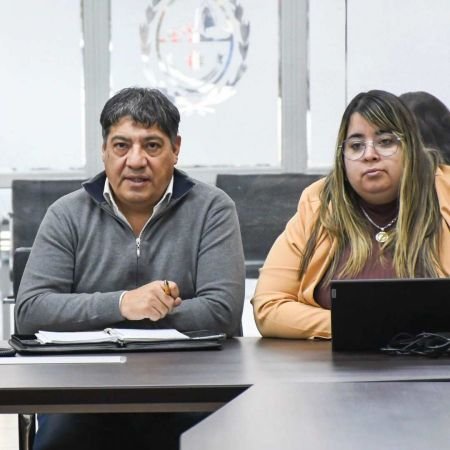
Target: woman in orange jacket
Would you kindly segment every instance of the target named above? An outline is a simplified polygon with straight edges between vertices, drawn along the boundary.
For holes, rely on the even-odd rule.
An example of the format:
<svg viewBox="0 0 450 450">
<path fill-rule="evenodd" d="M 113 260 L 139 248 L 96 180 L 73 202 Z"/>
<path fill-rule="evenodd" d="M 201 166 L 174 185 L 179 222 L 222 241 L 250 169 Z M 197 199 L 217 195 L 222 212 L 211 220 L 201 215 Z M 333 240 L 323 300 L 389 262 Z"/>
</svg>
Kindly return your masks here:
<svg viewBox="0 0 450 450">
<path fill-rule="evenodd" d="M 450 273 L 450 166 L 440 165 L 439 153 L 425 149 L 412 114 L 397 96 L 383 91 L 370 91 L 356 95 L 345 110 L 338 135 L 334 166 L 329 175 L 308 187 L 301 196 L 297 211 L 273 245 L 262 268 L 252 303 L 257 326 L 263 336 L 291 338 L 331 337 L 330 303 L 330 281 L 334 279 L 447 277 Z"/>
</svg>

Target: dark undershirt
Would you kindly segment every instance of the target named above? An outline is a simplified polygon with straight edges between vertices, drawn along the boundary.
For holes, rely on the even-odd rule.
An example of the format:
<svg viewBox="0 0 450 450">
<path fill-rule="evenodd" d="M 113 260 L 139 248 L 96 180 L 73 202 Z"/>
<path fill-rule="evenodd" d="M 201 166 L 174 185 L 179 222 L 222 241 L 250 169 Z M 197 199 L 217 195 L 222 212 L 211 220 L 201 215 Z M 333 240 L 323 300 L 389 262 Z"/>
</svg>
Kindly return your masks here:
<svg viewBox="0 0 450 450">
<path fill-rule="evenodd" d="M 380 243 L 375 240 L 375 236 L 380 230 L 375 227 L 367 220 L 367 225 L 372 237 L 372 253 L 360 273 L 353 277 L 345 276 L 340 278 L 339 274 L 346 262 L 350 256 L 350 246 L 346 247 L 340 259 L 336 273 L 333 279 L 379 279 L 396 278 L 395 272 L 392 263 L 392 256 L 389 252 L 385 252 L 382 259 L 380 259 Z M 398 213 L 398 207 L 397 200 L 384 205 L 372 205 L 365 202 L 361 199 L 360 204 L 375 223 L 380 226 L 384 226 L 390 222 Z M 322 308 L 331 309 L 330 285 L 324 283 L 325 274 L 324 278 L 321 280 L 314 290 L 314 299 Z M 390 227 L 387 231 L 393 227 Z"/>
</svg>

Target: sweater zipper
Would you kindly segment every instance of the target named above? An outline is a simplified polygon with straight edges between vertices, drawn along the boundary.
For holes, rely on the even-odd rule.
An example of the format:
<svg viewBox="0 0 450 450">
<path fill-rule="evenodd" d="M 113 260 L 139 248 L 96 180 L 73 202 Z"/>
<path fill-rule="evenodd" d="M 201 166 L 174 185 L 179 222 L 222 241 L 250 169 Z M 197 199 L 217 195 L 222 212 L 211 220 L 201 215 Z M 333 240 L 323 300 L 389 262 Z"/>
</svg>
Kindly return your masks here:
<svg viewBox="0 0 450 450">
<path fill-rule="evenodd" d="M 136 237 L 136 250 L 137 258 L 141 257 L 140 256 L 140 235 L 137 239 Z"/>
<path fill-rule="evenodd" d="M 137 288 L 139 285 L 139 260 L 141 251 L 140 248 L 141 240 L 140 235 L 135 239 L 136 245 L 136 254 L 137 258 L 136 263 L 136 269 L 135 278 L 136 276 L 135 282 Z"/>
</svg>

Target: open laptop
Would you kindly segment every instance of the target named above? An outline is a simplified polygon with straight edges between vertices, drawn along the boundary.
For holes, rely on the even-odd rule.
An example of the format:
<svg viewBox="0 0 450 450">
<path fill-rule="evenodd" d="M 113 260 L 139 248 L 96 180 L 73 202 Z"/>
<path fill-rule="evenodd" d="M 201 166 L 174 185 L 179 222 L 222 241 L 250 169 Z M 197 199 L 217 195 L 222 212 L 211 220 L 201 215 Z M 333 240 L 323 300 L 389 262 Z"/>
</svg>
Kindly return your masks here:
<svg viewBox="0 0 450 450">
<path fill-rule="evenodd" d="M 394 336 L 401 332 L 416 334 L 423 332 L 450 332 L 450 278 L 443 279 L 395 279 L 373 280 L 340 280 L 331 282 L 331 298 L 332 346 L 333 350 L 345 351 L 362 350 L 378 350 L 389 343 Z"/>
</svg>

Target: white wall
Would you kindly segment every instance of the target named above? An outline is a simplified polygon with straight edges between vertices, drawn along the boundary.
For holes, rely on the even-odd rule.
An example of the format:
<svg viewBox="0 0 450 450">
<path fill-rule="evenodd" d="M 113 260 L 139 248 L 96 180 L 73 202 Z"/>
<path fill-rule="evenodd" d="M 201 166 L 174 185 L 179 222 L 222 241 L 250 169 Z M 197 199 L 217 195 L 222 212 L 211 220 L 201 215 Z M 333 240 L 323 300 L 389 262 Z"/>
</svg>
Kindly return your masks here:
<svg viewBox="0 0 450 450">
<path fill-rule="evenodd" d="M 308 150 L 308 166 L 314 168 L 329 168 L 334 150 L 339 121 L 346 104 L 345 94 L 346 88 L 345 53 L 345 0 L 323 0 L 309 2 L 309 49 L 310 106 Z"/>
<path fill-rule="evenodd" d="M 346 104 L 357 92 L 374 88 L 386 89 L 398 94 L 412 90 L 428 90 L 450 106 L 450 85 L 448 81 L 450 70 L 450 1 L 444 0 L 310 0 L 308 23 L 308 61 L 302 69 L 308 72 L 309 86 L 306 93 L 309 99 L 307 168 L 327 170 L 331 163 L 339 121 Z M 86 160 L 85 151 L 97 151 L 85 148 L 83 134 L 84 122 L 82 44 L 80 2 L 71 0 L 18 0 L 6 4 L 0 16 L 0 54 L 2 65 L 0 72 L 0 144 L 2 148 L 0 172 L 11 174 L 32 168 L 37 177 L 43 168 L 62 170 L 83 166 Z M 248 70 L 236 87 L 236 94 L 231 100 L 218 106 L 214 114 L 184 116 L 181 125 L 184 138 L 181 164 L 190 167 L 206 165 L 277 169 L 280 165 L 280 135 L 278 95 L 279 91 L 279 34 L 285 31 L 278 28 L 278 1 L 242 0 L 245 19 L 251 22 Z M 131 84 L 145 84 L 139 47 L 139 26 L 144 20 L 148 0 L 111 0 L 112 36 L 112 90 Z M 195 0 L 170 2 L 166 0 L 160 4 L 195 5 Z M 301 46 L 303 42 L 291 42 L 294 48 Z M 7 186 L 0 175 L 0 185 Z M 291 147 L 290 152 L 301 151 Z"/>
<path fill-rule="evenodd" d="M 348 0 L 348 53 L 347 82 L 349 99 L 359 92 L 375 88 L 387 90 L 397 95 L 409 91 L 425 90 L 435 95 L 450 106 L 450 2 L 446 0 L 425 1 L 421 0 L 378 0 L 374 2 L 368 1 Z"/>
<path fill-rule="evenodd" d="M 317 1 L 311 0 L 310 5 L 310 29 L 309 40 L 310 62 L 309 66 L 310 82 L 310 144 L 308 154 L 308 167 L 327 167 L 331 165 L 339 123 L 346 104 L 358 93 L 372 89 L 383 89 L 398 95 L 408 91 L 426 90 L 450 106 L 450 2 L 446 0 L 325 0 Z"/>
<path fill-rule="evenodd" d="M 181 110 L 180 133 L 183 137 L 180 164 L 186 166 L 280 166 L 279 132 L 278 125 L 279 66 L 278 37 L 278 0 L 242 0 L 242 23 L 250 23 L 248 52 L 243 60 L 239 48 L 242 38 L 238 21 L 233 20 L 233 8 L 223 9 L 217 6 L 215 19 L 218 27 L 211 31 L 224 35 L 229 33 L 233 35 L 232 51 L 226 42 L 215 41 L 197 44 L 192 42 L 192 36 L 187 30 L 195 26 L 197 9 L 203 3 L 196 0 L 161 1 L 151 12 L 156 16 L 150 21 L 146 19 L 146 9 L 151 2 L 147 0 L 112 0 L 111 7 L 112 46 L 111 61 L 112 92 L 131 85 L 169 88 L 171 92 L 171 83 L 192 84 L 193 89 L 206 87 L 200 81 L 197 86 L 191 81 L 196 77 L 223 70 L 223 77 L 218 81 L 219 91 L 214 97 L 218 99 L 226 81 L 232 82 L 241 62 L 245 62 L 247 69 L 237 83 L 228 89 L 235 93 L 225 101 L 207 102 L 203 111 L 190 111 L 179 101 L 178 106 Z M 140 26 L 145 26 L 151 36 L 143 42 L 150 42 L 152 46 L 147 60 L 142 60 Z M 186 63 L 194 52 L 201 63 L 196 69 Z M 157 34 L 154 27 L 164 10 L 164 16 Z M 166 76 L 167 66 L 174 77 Z M 220 64 L 217 59 L 220 53 L 223 58 Z M 226 26 L 228 31 L 218 28 Z"/>
<path fill-rule="evenodd" d="M 16 0 L 2 3 L 0 15 L 0 144 L 1 151 L 0 171 L 5 172 L 23 171 L 31 169 L 64 169 L 84 166 L 83 131 L 82 125 L 83 109 L 81 32 L 80 5 L 78 1 L 68 0 L 39 0 L 38 2 L 26 0 Z"/>
</svg>

